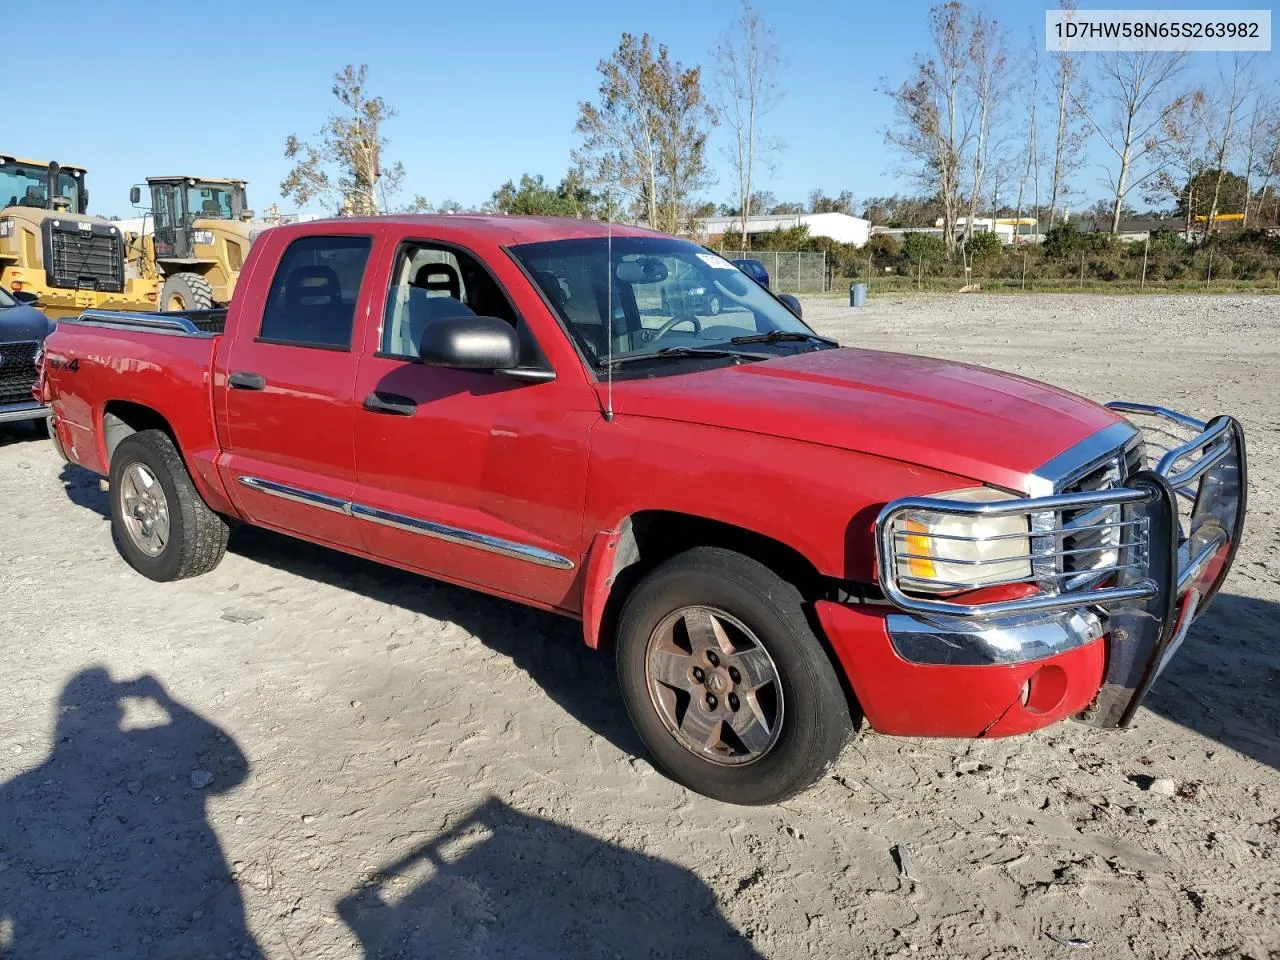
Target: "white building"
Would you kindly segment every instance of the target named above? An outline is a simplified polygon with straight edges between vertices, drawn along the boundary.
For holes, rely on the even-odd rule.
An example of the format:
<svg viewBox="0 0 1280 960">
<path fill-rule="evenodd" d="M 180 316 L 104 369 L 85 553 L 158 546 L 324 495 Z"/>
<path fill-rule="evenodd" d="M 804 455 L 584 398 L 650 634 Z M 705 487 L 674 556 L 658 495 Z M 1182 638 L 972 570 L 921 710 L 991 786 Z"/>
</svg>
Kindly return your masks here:
<svg viewBox="0 0 1280 960">
<path fill-rule="evenodd" d="M 751 216 L 747 218 L 746 232 L 752 235 L 790 229 L 800 226 L 808 227 L 810 237 L 825 237 L 836 241 L 861 247 L 868 241 L 871 229 L 870 221 L 845 214 L 833 213 L 771 215 Z M 708 236 L 739 232 L 742 228 L 742 218 L 730 216 L 698 218 L 699 229 Z"/>
</svg>

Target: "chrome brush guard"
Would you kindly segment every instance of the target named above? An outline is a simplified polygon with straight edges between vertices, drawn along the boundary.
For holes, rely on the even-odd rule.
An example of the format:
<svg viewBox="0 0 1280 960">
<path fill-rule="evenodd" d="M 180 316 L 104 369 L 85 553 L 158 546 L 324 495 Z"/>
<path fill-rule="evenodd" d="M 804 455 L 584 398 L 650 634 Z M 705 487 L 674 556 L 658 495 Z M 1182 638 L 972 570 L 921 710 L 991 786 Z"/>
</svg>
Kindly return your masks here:
<svg viewBox="0 0 1280 960">
<path fill-rule="evenodd" d="M 878 577 L 885 596 L 897 608 L 915 616 L 915 634 L 971 636 L 986 623 L 1007 633 L 1037 614 L 1060 618 L 1066 610 L 1097 617 L 1108 635 L 1106 675 L 1098 696 L 1079 719 L 1100 726 L 1125 726 L 1198 615 L 1202 614 L 1225 579 L 1239 543 L 1246 506 L 1246 462 L 1244 438 L 1238 421 L 1222 415 L 1206 423 L 1161 407 L 1119 401 L 1107 405 L 1141 429 L 1090 468 L 1109 468 L 1113 486 L 991 501 L 972 502 L 932 497 L 903 498 L 889 503 L 877 518 Z M 988 602 L 925 596 L 903 567 L 912 559 L 903 515 L 910 511 L 973 517 L 1025 516 L 1030 548 L 1027 555 L 966 562 L 977 564 L 1027 560 L 1028 575 L 985 586 L 1021 587 L 1027 595 Z M 909 538 L 948 536 L 912 529 Z M 922 621 L 937 629 L 920 630 Z"/>
</svg>

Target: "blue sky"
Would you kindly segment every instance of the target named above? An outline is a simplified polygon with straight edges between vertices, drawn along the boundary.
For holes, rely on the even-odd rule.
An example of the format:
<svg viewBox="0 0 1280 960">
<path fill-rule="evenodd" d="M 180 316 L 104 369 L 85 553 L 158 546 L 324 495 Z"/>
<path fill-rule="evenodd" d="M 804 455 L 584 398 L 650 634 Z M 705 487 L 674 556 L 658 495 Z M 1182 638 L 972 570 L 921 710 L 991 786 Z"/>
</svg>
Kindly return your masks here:
<svg viewBox="0 0 1280 960">
<path fill-rule="evenodd" d="M 144 0 L 63 0 L 49 25 L 74 31 L 56 50 L 19 52 L 31 70 L 30 81 L 10 97 L 3 152 L 88 166 L 92 212 L 128 216 L 128 188 L 148 175 L 186 173 L 248 178 L 251 206 L 260 211 L 277 201 L 286 212 L 296 206 L 279 198 L 279 185 L 289 167 L 282 150 L 287 134 L 312 135 L 331 108 L 330 76 L 347 63 L 368 63 L 371 87 L 400 112 L 384 129 L 391 142 L 386 160 L 402 160 L 408 172 L 405 195 L 422 194 L 435 204 L 449 197 L 467 206 L 481 203 L 504 181 L 530 171 L 557 181 L 567 167 L 578 101 L 595 97 L 598 60 L 611 52 L 623 31 L 649 32 L 685 64 L 704 63 L 736 9 L 728 0 L 654 0 L 641 4 L 578 0 L 363 3 L 224 0 L 182 23 L 185 6 Z M 775 173 L 760 184 L 781 199 L 803 200 L 811 188 L 853 191 L 858 200 L 904 188 L 881 134 L 890 117 L 888 99 L 874 90 L 880 78 L 905 79 L 914 53 L 925 49 L 927 2 L 826 0 L 757 0 L 758 12 L 775 27 L 786 61 L 783 102 L 766 120 L 767 130 L 786 142 Z M 982 5 L 1022 44 L 1033 27 L 1043 42 L 1045 3 L 1009 0 Z M 717 147 L 711 154 L 720 182 L 706 193 L 717 202 L 730 198 L 730 172 Z M 1097 168 L 1082 171 L 1077 184 L 1092 199 L 1102 194 Z M 1213 3 L 1164 0 L 1157 6 L 1207 8 Z M 1259 55 L 1270 76 L 1275 77 L 1275 54 Z M 196 88 L 217 91 L 207 103 L 190 95 Z M 1198 54 L 1196 68 L 1209 67 L 1213 54 Z M 1144 6 L 1108 0 L 1095 6 Z"/>
</svg>

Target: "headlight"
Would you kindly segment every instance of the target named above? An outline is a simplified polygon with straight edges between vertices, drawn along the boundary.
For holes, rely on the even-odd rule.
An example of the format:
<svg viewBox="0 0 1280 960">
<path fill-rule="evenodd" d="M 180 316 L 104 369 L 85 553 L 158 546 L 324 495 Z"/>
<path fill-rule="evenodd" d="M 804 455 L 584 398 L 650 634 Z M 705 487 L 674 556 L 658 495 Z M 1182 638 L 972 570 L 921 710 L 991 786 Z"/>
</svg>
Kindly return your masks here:
<svg viewBox="0 0 1280 960">
<path fill-rule="evenodd" d="M 7 238 L 13 234 L 14 230 L 14 220 L 11 218 L 0 218 L 0 239 Z"/>
<path fill-rule="evenodd" d="M 1025 516 L 986 517 L 945 514 L 924 510 L 911 510 L 899 515 L 893 522 L 896 566 L 901 584 L 908 589 L 931 592 L 948 592 L 1031 579 L 1029 526 Z M 983 487 L 936 494 L 936 498 L 971 502 L 1007 500 L 1013 495 Z"/>
</svg>

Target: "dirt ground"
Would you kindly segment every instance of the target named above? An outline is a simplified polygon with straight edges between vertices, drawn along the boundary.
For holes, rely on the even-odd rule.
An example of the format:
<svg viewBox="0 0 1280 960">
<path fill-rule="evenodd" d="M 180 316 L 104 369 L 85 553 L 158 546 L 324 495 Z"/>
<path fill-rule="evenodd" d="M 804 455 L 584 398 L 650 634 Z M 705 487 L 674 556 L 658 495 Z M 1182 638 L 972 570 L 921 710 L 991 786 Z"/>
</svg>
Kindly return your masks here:
<svg viewBox="0 0 1280 960">
<path fill-rule="evenodd" d="M 1201 416 L 1230 411 L 1246 425 L 1251 467 L 1249 528 L 1234 571 L 1210 614 L 1199 623 L 1128 732 L 1105 732 L 1070 724 L 1005 741 L 895 740 L 864 732 L 825 781 L 792 802 L 760 810 L 730 807 L 689 793 L 652 771 L 628 727 L 607 660 L 581 648 L 575 624 L 254 530 L 237 532 L 223 565 L 206 577 L 165 586 L 135 576 L 114 551 L 96 478 L 63 464 L 39 435 L 7 432 L 0 441 L 0 956 L 237 958 L 478 957 L 1280 957 L 1280 494 L 1280 298 L 947 297 L 877 300 L 857 311 L 830 299 L 806 302 L 812 323 L 846 343 L 959 358 L 1046 380 L 1095 398 L 1152 400 Z M 891 848 L 908 848 L 915 881 L 901 878 Z"/>
</svg>

